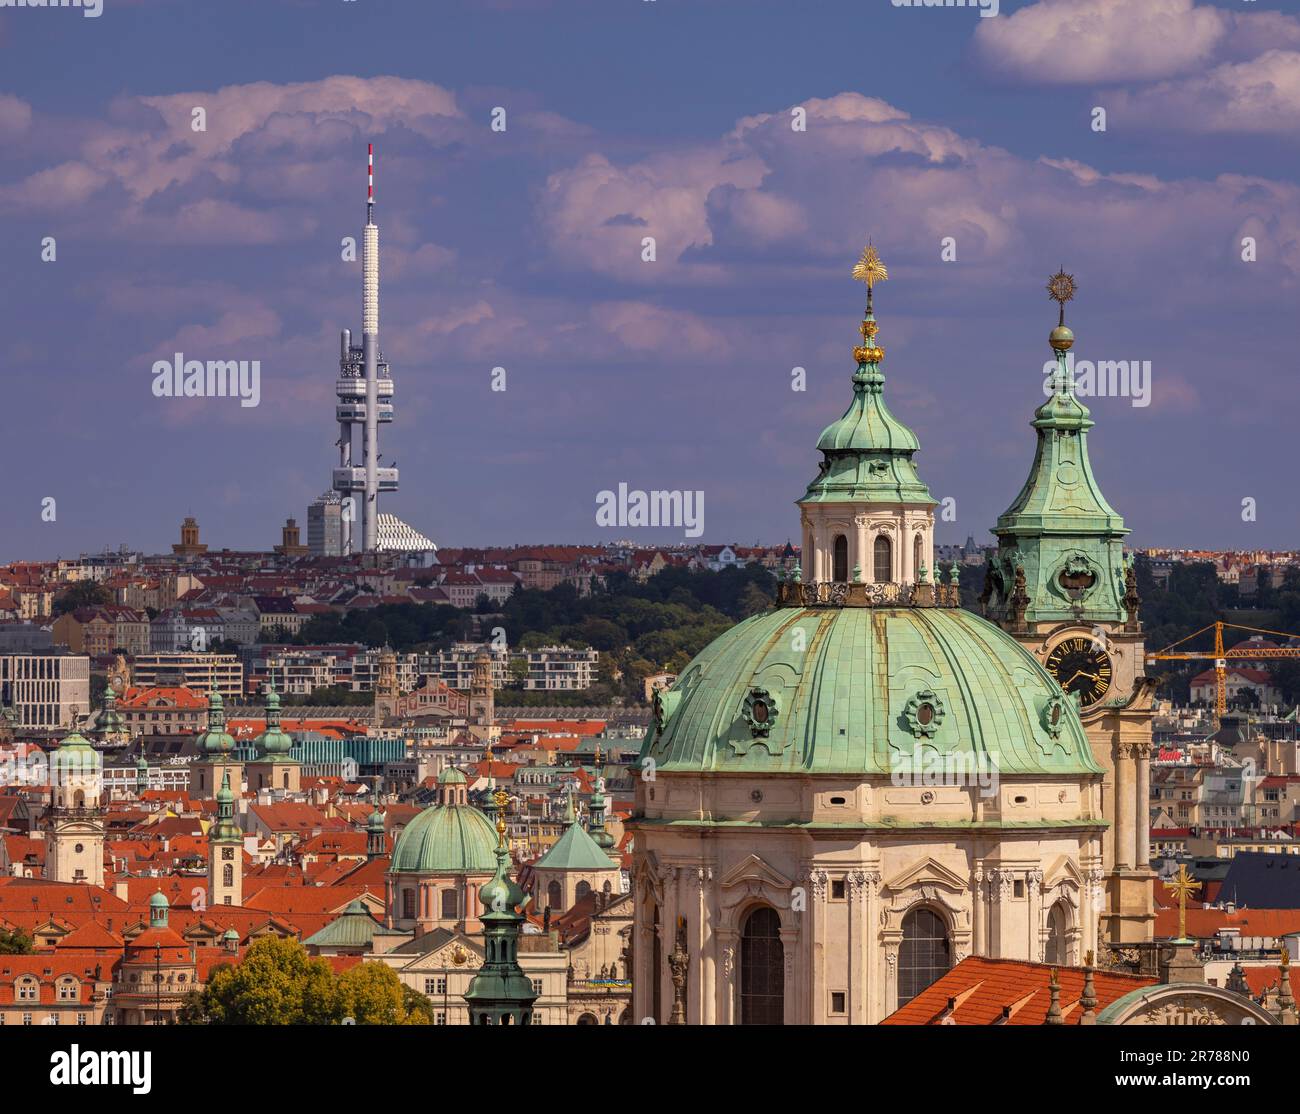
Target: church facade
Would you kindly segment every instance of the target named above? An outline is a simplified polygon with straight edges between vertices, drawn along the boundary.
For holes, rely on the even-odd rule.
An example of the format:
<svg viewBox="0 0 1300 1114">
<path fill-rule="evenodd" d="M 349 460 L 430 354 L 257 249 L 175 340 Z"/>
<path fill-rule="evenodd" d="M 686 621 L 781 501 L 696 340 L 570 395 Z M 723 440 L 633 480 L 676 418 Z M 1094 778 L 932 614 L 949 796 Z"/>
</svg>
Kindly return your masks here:
<svg viewBox="0 0 1300 1114">
<path fill-rule="evenodd" d="M 1149 739 L 1149 692 L 1140 678 L 1141 646 L 1130 574 L 1122 564 L 1122 523 L 1095 490 L 1083 437 L 1090 423 L 1066 376 L 1035 420 L 1041 442 L 1027 491 L 999 521 L 1001 586 L 986 602 L 986 619 L 960 607 L 957 569 L 942 578 L 934 570 L 934 501 L 916 469 L 917 437 L 888 410 L 872 287 L 889 276 L 870 247 L 854 272 L 869 288 L 849 407 L 818 439 L 819 469 L 800 501 L 804 566 L 780 583 L 776 608 L 741 622 L 703 650 L 654 703 L 654 720 L 642 750 L 634 820 L 633 1018 L 692 1023 L 860 1024 L 881 1022 L 968 956 L 1079 966 L 1087 954 L 1150 938 L 1151 876 L 1139 847 L 1141 775 L 1135 759 Z M 1080 683 L 1101 669 L 1073 645 L 1082 629 L 1108 646 L 1110 682 L 1098 698 Z M 1065 502 L 1043 508 L 1043 482 L 1058 485 Z M 1079 509 L 1081 486 L 1095 498 Z"/>
</svg>

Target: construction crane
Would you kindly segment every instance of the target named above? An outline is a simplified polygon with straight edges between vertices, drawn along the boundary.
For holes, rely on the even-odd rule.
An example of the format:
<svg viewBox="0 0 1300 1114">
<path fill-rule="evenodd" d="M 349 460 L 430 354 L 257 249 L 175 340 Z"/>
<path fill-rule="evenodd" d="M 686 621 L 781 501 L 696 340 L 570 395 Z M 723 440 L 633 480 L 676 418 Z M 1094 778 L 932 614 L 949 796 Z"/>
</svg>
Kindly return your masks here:
<svg viewBox="0 0 1300 1114">
<path fill-rule="evenodd" d="M 1225 650 L 1223 636 L 1224 629 L 1230 629 L 1277 636 L 1289 640 L 1300 636 L 1286 633 L 1216 621 L 1157 652 L 1146 654 L 1148 664 L 1161 660 L 1213 660 L 1217 681 L 1216 704 L 1216 717 L 1221 718 L 1226 712 L 1226 673 L 1229 660 L 1253 660 L 1287 658 L 1300 658 L 1300 647 L 1252 647 L 1244 644 Z M 1212 629 L 1214 630 L 1215 642 L 1213 651 L 1175 651 L 1177 647 Z"/>
</svg>

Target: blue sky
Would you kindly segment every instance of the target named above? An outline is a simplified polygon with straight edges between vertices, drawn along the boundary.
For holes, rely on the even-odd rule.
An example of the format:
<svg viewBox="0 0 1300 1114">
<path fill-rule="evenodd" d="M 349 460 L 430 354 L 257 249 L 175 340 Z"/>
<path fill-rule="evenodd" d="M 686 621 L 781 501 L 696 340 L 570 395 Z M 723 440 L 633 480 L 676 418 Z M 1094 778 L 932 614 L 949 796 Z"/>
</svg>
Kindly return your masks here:
<svg viewBox="0 0 1300 1114">
<path fill-rule="evenodd" d="M 382 343 L 395 371 L 397 416 L 383 448 L 402 470 L 402 490 L 385 505 L 443 544 L 681 538 L 680 529 L 603 530 L 595 524 L 596 492 L 618 487 L 703 490 L 706 539 L 777 542 L 797 533 L 796 499 L 816 470 L 815 437 L 846 406 L 863 291 L 847 274 L 869 235 L 891 269 L 877 299 L 890 407 L 919 433 L 921 476 L 957 509 L 940 538 L 982 537 L 1025 479 L 1053 312 L 1043 282 L 1062 263 L 1081 284 L 1069 311 L 1080 359 L 1152 361 L 1150 405 L 1094 398 L 1093 467 L 1139 544 L 1280 548 L 1296 545 L 1294 321 L 1300 262 L 1300 15 L 1295 4 L 1082 0 L 1006 3 L 992 20 L 971 10 L 894 8 L 887 0 L 803 3 L 643 0 L 472 3 L 107 0 L 97 20 L 72 10 L 0 9 L 0 248 L 5 256 L 3 437 L 10 471 L 2 559 L 69 555 L 123 542 L 157 551 L 193 512 L 211 545 L 263 546 L 328 483 L 338 328 L 359 328 L 359 269 L 338 248 L 363 222 L 365 142 L 376 143 L 382 255 Z M 150 393 L 152 361 L 179 351 L 198 359 L 259 359 L 262 402 L 250 410 L 225 399 L 158 400 Z M 790 390 L 792 367 L 807 369 L 807 391 Z M 208 112 L 207 132 L 190 130 L 194 105 Z M 657 261 L 640 260 L 644 235 L 656 237 Z M 41 262 L 44 236 L 57 239 L 57 262 Z M 490 130 L 493 107 L 507 109 L 505 133 Z M 956 240 L 956 262 L 941 260 L 942 238 Z M 496 366 L 506 368 L 506 391 L 490 390 Z M 1092 130 L 1093 108 L 1107 109 L 1106 131 Z M 43 498 L 57 499 L 56 520 L 42 521 Z"/>
</svg>

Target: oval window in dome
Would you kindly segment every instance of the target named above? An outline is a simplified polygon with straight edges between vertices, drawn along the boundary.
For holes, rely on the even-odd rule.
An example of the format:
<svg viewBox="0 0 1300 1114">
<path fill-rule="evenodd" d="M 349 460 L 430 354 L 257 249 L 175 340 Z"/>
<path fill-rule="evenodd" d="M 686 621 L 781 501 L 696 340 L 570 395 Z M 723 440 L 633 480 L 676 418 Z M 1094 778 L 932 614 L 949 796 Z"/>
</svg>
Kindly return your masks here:
<svg viewBox="0 0 1300 1114">
<path fill-rule="evenodd" d="M 760 700 L 756 700 L 752 703 L 751 710 L 751 716 L 756 723 L 767 723 L 769 719 L 769 709 L 766 701 Z"/>
<path fill-rule="evenodd" d="M 923 726 L 928 725 L 934 720 L 934 708 L 932 704 L 928 703 L 921 703 L 917 710 L 917 722 Z"/>
</svg>

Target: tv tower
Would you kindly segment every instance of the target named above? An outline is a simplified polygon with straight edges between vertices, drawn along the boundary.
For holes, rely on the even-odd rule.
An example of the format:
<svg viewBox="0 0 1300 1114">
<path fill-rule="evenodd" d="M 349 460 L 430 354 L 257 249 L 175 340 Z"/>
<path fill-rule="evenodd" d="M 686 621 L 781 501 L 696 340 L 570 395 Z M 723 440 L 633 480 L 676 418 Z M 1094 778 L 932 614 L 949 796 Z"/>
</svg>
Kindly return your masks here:
<svg viewBox="0 0 1300 1114">
<path fill-rule="evenodd" d="M 398 470 L 394 467 L 380 467 L 378 425 L 393 421 L 393 385 L 388 365 L 379 348 L 379 263 L 378 228 L 374 222 L 374 167 L 373 144 L 368 145 L 367 221 L 363 231 L 363 314 L 361 347 L 352 345 L 351 330 L 342 329 L 340 347 L 340 374 L 336 384 L 336 418 L 339 424 L 339 466 L 333 470 L 332 488 L 344 497 L 342 524 L 344 553 L 355 552 L 354 527 L 360 494 L 361 551 L 368 553 L 377 549 L 378 493 L 398 490 Z M 353 460 L 353 426 L 362 426 L 361 463 L 357 467 Z"/>
</svg>

